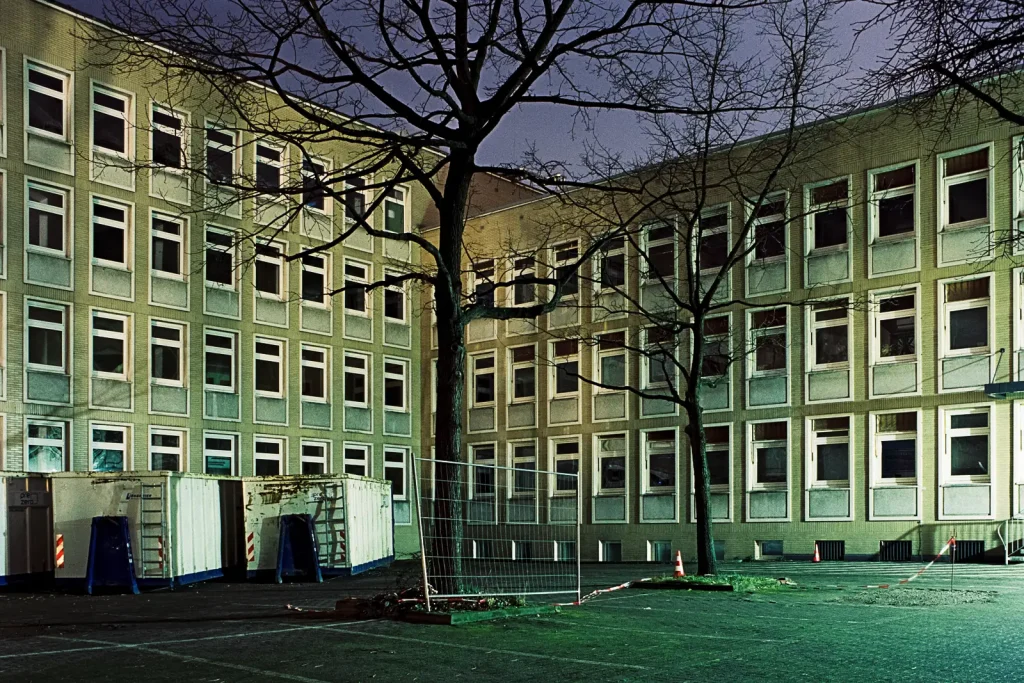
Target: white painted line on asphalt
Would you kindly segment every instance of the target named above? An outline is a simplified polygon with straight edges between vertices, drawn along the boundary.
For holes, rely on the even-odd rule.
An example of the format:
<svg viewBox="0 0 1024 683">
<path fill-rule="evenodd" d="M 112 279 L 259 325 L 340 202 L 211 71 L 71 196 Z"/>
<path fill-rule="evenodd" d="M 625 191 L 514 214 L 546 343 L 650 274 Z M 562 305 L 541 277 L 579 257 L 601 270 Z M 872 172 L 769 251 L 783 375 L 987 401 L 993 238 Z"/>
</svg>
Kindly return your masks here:
<svg viewBox="0 0 1024 683">
<path fill-rule="evenodd" d="M 601 626 L 587 623 L 579 625 L 589 629 L 596 629 L 635 633 L 645 635 L 663 635 L 675 638 L 688 638 L 770 643 L 782 642 L 777 640 L 742 636 L 730 636 L 694 633 L 688 633 L 677 631 L 668 632 L 609 626 Z M 550 623 L 577 625 L 572 622 L 559 621 L 540 618 L 535 618 L 530 620 Z"/>
<path fill-rule="evenodd" d="M 619 606 L 607 606 L 607 609 L 613 609 L 639 611 L 649 611 L 675 613 L 693 613 L 693 610 L 674 609 L 647 607 Z M 807 618 L 757 614 L 756 618 L 774 619 L 781 620 L 811 621 L 813 619 Z M 737 616 L 739 615 L 720 612 L 709 612 L 701 611 L 700 614 L 709 616 L 724 617 Z"/>
<path fill-rule="evenodd" d="M 589 600 L 584 604 L 591 604 L 589 603 L 597 604 L 612 601 L 634 599 L 646 596 L 659 594 L 659 592 L 645 592 L 643 593 L 613 597 L 600 597 Z"/>
<path fill-rule="evenodd" d="M 611 668 L 621 668 L 635 670 L 649 670 L 645 666 L 568 657 L 479 646 L 393 635 L 376 632 L 365 632 L 349 630 L 328 625 L 324 625 L 316 628 L 331 632 L 389 640 L 465 650 L 493 654 L 499 654 L 551 661 L 555 661 Z"/>
</svg>

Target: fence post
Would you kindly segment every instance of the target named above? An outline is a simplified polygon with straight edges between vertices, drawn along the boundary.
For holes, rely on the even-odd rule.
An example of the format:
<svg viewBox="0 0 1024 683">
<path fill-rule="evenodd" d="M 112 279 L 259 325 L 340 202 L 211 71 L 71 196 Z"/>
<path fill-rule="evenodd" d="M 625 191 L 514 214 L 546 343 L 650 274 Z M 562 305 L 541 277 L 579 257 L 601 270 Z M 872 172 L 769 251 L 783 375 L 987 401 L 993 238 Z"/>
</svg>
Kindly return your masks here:
<svg viewBox="0 0 1024 683">
<path fill-rule="evenodd" d="M 414 453 L 410 453 L 412 464 L 413 474 L 416 483 L 415 487 L 416 497 L 416 511 L 419 535 L 419 540 L 421 555 L 421 562 L 423 578 L 423 586 L 427 613 L 431 611 L 430 587 L 428 577 L 425 545 L 423 529 L 422 497 L 420 492 L 421 482 L 416 458 Z"/>
</svg>

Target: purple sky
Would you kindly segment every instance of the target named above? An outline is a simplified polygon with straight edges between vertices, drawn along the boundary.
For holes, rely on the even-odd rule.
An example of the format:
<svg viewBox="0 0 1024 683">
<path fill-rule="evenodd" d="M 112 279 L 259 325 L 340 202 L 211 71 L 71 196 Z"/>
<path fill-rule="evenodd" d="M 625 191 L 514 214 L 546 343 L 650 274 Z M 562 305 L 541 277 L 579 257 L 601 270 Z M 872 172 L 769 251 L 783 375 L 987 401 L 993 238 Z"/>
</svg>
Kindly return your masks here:
<svg viewBox="0 0 1024 683">
<path fill-rule="evenodd" d="M 533 144 L 543 158 L 563 160 L 571 164 L 578 160 L 583 141 L 595 135 L 609 148 L 629 154 L 643 150 L 646 143 L 641 133 L 622 115 L 604 115 L 598 119 L 596 133 L 585 130 L 578 124 L 574 125 L 572 114 L 567 108 L 552 106 L 539 107 L 535 105 L 528 110 L 514 113 L 490 136 L 482 151 L 482 161 L 495 164 L 517 163 Z M 836 21 L 836 37 L 847 51 L 853 44 L 853 26 L 876 11 L 867 1 L 844 5 Z M 853 53 L 852 72 L 871 66 L 884 48 L 885 32 L 875 30 L 871 36 L 860 38 Z M 60 0 L 65 4 L 91 15 L 102 17 L 104 5 L 111 0 Z M 215 4 L 219 0 L 203 0 Z"/>
</svg>

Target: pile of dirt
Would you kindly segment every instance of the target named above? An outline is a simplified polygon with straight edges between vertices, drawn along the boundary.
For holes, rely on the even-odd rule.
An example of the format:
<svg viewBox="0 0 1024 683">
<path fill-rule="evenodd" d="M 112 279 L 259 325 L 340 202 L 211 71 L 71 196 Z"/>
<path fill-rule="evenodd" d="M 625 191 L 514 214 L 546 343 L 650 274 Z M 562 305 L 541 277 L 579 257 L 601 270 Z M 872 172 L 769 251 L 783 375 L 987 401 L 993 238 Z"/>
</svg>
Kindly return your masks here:
<svg viewBox="0 0 1024 683">
<path fill-rule="evenodd" d="M 995 602 L 997 593 L 991 591 L 965 590 L 921 589 L 905 587 L 893 587 L 886 589 L 865 589 L 854 592 L 846 592 L 842 596 L 830 599 L 829 602 L 849 603 L 904 607 L 923 607 L 948 606 L 975 603 Z"/>
</svg>

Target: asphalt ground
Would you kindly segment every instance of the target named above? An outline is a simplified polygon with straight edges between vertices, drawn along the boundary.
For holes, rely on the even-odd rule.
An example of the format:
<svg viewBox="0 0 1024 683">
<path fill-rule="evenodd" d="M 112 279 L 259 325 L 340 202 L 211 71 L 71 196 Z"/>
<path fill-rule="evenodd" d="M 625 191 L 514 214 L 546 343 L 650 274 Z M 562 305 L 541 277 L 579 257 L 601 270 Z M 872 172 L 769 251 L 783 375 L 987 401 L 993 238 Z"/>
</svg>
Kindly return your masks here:
<svg viewBox="0 0 1024 683">
<path fill-rule="evenodd" d="M 754 595 L 633 589 L 611 592 L 557 614 L 451 627 L 418 625 L 386 621 L 345 622 L 319 619 L 309 612 L 349 595 L 371 595 L 416 575 L 408 565 L 320 584 L 238 584 L 213 582 L 189 588 L 130 595 L 89 596 L 28 593 L 0 594 L 0 680 L 63 681 L 142 679 L 149 681 L 451 681 L 665 681 L 850 681 L 854 680 L 1019 681 L 1024 674 L 1024 566 L 957 565 L 954 571 L 954 590 L 982 591 L 983 602 L 925 607 L 906 607 L 865 604 L 882 590 L 937 596 L 948 595 L 950 565 L 938 564 L 909 585 L 887 589 L 859 588 L 909 577 L 921 566 L 915 563 L 786 563 L 729 565 L 727 571 L 791 578 L 798 587 Z M 584 589 L 665 572 L 664 565 L 584 565 Z"/>
</svg>

